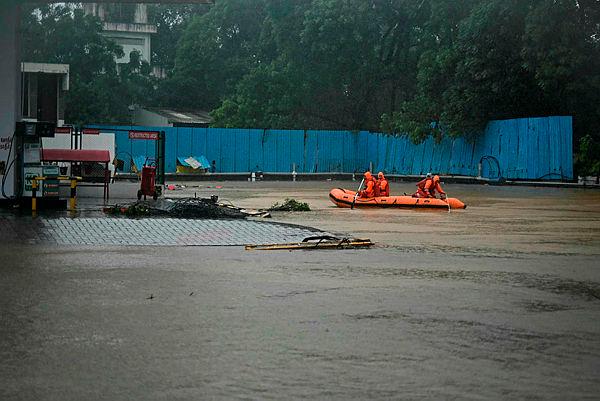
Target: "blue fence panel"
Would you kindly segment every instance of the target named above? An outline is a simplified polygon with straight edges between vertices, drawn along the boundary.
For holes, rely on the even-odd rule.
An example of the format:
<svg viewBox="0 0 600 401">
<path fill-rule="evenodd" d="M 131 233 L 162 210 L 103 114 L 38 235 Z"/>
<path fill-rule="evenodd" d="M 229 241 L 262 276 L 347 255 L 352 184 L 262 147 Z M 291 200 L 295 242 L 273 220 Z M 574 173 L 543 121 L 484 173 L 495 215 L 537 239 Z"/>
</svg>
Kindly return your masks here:
<svg viewBox="0 0 600 401">
<path fill-rule="evenodd" d="M 249 129 L 240 129 L 233 132 L 232 138 L 234 142 L 232 147 L 230 151 L 234 154 L 233 172 L 244 172 L 249 171 Z"/>
<path fill-rule="evenodd" d="M 344 167 L 344 161 L 349 155 L 345 154 L 345 148 L 343 144 L 347 141 L 351 141 L 351 135 L 350 131 L 334 131 L 332 138 L 331 158 L 333 166 L 332 167 L 334 172 L 345 172 Z"/>
<path fill-rule="evenodd" d="M 406 170 L 405 164 L 406 156 L 406 141 L 404 137 L 393 137 L 393 141 L 395 145 L 395 150 L 393 162 L 390 173 L 394 174 L 398 174 L 398 173 Z"/>
<path fill-rule="evenodd" d="M 507 177 L 513 175 L 517 176 L 519 174 L 518 167 L 518 157 L 519 137 L 518 130 L 515 128 L 518 126 L 515 121 L 506 121 L 505 127 L 509 129 L 504 129 L 502 154 L 502 176 Z"/>
<path fill-rule="evenodd" d="M 131 143 L 126 132 L 120 132 L 114 131 L 115 139 L 115 157 L 124 161 L 124 172 L 130 172 L 131 160 L 133 156 L 131 152 Z M 112 126 L 107 126 L 102 128 L 105 129 L 105 132 L 109 132 L 116 127 Z"/>
<path fill-rule="evenodd" d="M 573 148 L 572 125 L 572 117 L 553 117 L 559 127 L 559 132 L 561 147 L 560 167 L 557 168 L 561 171 L 565 178 L 572 179 L 573 177 Z"/>
<path fill-rule="evenodd" d="M 295 164 L 295 172 L 304 172 L 304 132 L 301 130 L 293 130 L 289 131 L 290 149 L 290 161 L 291 169 Z"/>
<path fill-rule="evenodd" d="M 367 146 L 367 167 L 370 167 L 372 165 L 373 169 L 377 168 L 379 161 L 379 146 L 380 138 L 381 134 L 368 133 Z"/>
<path fill-rule="evenodd" d="M 366 131 L 360 131 L 358 134 L 358 138 L 356 146 L 356 151 L 355 156 L 356 160 L 355 164 L 355 168 L 358 172 L 367 170 L 369 167 L 369 138 L 372 134 Z"/>
<path fill-rule="evenodd" d="M 331 161 L 332 153 L 332 131 L 317 131 L 316 133 L 318 137 L 318 156 L 317 160 L 318 168 L 318 172 L 325 172 L 332 171 L 332 165 Z"/>
<path fill-rule="evenodd" d="M 191 154 L 194 156 L 206 156 L 210 163 L 213 160 L 208 157 L 206 153 L 207 129 L 205 128 L 195 128 L 192 130 L 191 147 Z"/>
<path fill-rule="evenodd" d="M 192 151 L 192 128 L 188 128 L 182 127 L 184 128 L 177 128 L 177 135 L 178 139 L 177 144 L 177 157 L 188 157 L 193 156 Z"/>
<path fill-rule="evenodd" d="M 264 130 L 262 136 L 262 144 L 263 164 L 262 171 L 276 171 L 277 167 L 277 131 L 273 130 Z"/>
<path fill-rule="evenodd" d="M 423 175 L 430 171 L 430 150 L 433 142 L 433 138 L 427 138 L 425 141 L 415 146 L 415 156 L 413 159 L 413 163 L 412 168 L 410 174 L 417 175 Z"/>
<path fill-rule="evenodd" d="M 340 131 L 312 131 L 200 128 L 144 127 L 116 126 L 97 126 L 107 132 L 118 129 L 125 131 L 115 131 L 115 150 L 118 157 L 125 160 L 125 171 L 129 171 L 129 159 L 136 156 L 155 157 L 155 142 L 146 140 L 129 140 L 127 130 L 132 129 L 165 131 L 166 172 L 175 172 L 177 156 L 206 156 L 210 161 L 215 160 L 217 172 L 243 172 L 255 170 L 270 172 L 290 172 L 295 162 L 297 172 L 363 172 L 372 163 L 374 170 L 400 174 L 422 175 L 430 171 L 442 174 L 468 175 L 477 176 L 480 158 L 487 156 L 497 159 L 503 176 L 507 178 L 536 179 L 540 177 L 544 179 L 573 178 L 572 153 L 572 117 L 552 117 L 491 121 L 482 135 L 474 143 L 462 138 L 451 139 L 447 138 L 437 145 L 431 137 L 416 146 L 405 136 L 391 136 L 379 133 Z M 484 174 L 497 174 L 495 166 L 484 163 Z"/>
<path fill-rule="evenodd" d="M 237 131 L 238 133 L 239 129 L 223 129 L 219 131 L 219 133 L 221 140 L 220 155 L 221 153 L 222 172 L 236 172 L 235 167 L 235 154 Z"/>
<path fill-rule="evenodd" d="M 207 137 L 206 148 L 206 156 L 211 163 L 214 159 L 215 163 L 215 167 L 217 172 L 222 172 L 221 150 L 221 138 L 220 129 L 212 128 L 208 128 L 206 132 Z"/>
<path fill-rule="evenodd" d="M 307 172 L 312 173 L 318 172 L 319 142 L 319 137 L 317 131 L 305 131 L 305 163 L 307 170 Z"/>
<path fill-rule="evenodd" d="M 442 150 L 437 156 L 437 171 L 441 174 L 452 174 L 451 171 L 452 171 L 449 167 L 453 149 L 453 141 L 449 138 L 444 138 L 441 144 Z"/>
<path fill-rule="evenodd" d="M 347 172 L 354 172 L 356 168 L 355 165 L 355 160 L 356 152 L 358 137 L 358 132 L 347 132 L 345 134 L 343 142 L 336 145 L 343 153 L 342 167 L 342 171 Z"/>
<path fill-rule="evenodd" d="M 474 145 L 464 138 L 455 139 L 456 144 L 457 164 L 458 166 L 456 171 L 458 174 L 467 176 L 470 175 L 477 174 L 477 171 L 473 172 L 472 169 L 472 157 Z"/>
<path fill-rule="evenodd" d="M 165 133 L 165 172 L 174 172 L 176 169 L 177 147 L 178 133 L 178 128 L 168 128 L 162 127 L 162 129 Z"/>
<path fill-rule="evenodd" d="M 380 134 L 376 134 L 377 136 L 377 162 L 373 164 L 373 172 L 377 173 L 380 171 L 385 171 L 386 164 L 389 157 L 390 151 L 391 150 L 388 141 L 389 135 Z"/>
<path fill-rule="evenodd" d="M 535 176 L 541 178 L 546 178 L 550 175 L 552 170 L 550 154 L 550 136 L 548 119 L 534 119 L 534 120 L 538 128 L 538 144 L 537 148 L 538 152 L 536 157 L 539 161 L 536 165 L 536 169 Z"/>
<path fill-rule="evenodd" d="M 248 171 L 265 171 L 263 167 L 263 130 L 259 129 L 252 129 L 248 131 Z"/>
<path fill-rule="evenodd" d="M 291 172 L 291 159 L 290 148 L 291 144 L 289 131 L 279 130 L 275 133 L 276 151 L 276 165 L 275 172 Z"/>
</svg>

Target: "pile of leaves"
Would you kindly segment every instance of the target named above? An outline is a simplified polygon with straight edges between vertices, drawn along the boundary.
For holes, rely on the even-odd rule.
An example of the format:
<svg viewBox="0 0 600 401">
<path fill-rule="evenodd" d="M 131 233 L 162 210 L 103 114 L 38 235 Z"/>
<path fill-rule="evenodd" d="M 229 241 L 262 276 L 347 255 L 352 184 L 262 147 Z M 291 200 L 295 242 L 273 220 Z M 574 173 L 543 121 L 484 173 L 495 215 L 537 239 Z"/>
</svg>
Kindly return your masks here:
<svg viewBox="0 0 600 401">
<path fill-rule="evenodd" d="M 309 211 L 311 210 L 308 203 L 300 202 L 294 199 L 286 198 L 282 205 L 277 202 L 271 206 L 268 210 L 271 211 Z"/>
<path fill-rule="evenodd" d="M 118 215 L 125 215 L 129 217 L 137 217 L 146 216 L 151 214 L 148 205 L 144 204 L 144 203 L 140 201 L 135 203 L 126 205 L 120 204 L 115 205 L 104 208 L 104 212 L 107 214 Z"/>
</svg>

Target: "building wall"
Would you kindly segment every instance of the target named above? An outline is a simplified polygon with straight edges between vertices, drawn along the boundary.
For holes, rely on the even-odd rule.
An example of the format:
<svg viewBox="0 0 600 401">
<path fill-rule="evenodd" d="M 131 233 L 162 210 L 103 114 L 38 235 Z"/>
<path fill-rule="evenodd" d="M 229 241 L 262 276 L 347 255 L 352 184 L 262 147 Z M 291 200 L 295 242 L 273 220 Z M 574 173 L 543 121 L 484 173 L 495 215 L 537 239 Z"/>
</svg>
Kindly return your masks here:
<svg viewBox="0 0 600 401">
<path fill-rule="evenodd" d="M 85 13 L 99 17 L 103 22 L 103 35 L 113 40 L 118 44 L 123 47 L 124 57 L 118 58 L 116 63 L 128 63 L 130 59 L 129 55 L 133 50 L 139 51 L 144 61 L 151 62 L 151 34 L 156 33 L 156 26 L 148 23 L 147 4 L 101 4 L 89 3 L 83 5 Z M 122 8 L 127 11 L 123 16 L 119 12 Z"/>
<path fill-rule="evenodd" d="M 172 124 L 169 123 L 167 118 L 147 110 L 143 109 L 137 108 L 134 113 L 134 124 L 142 126 L 151 126 L 168 127 L 172 127 Z"/>
<path fill-rule="evenodd" d="M 135 50 L 139 52 L 143 60 L 150 62 L 151 56 L 151 39 L 150 34 L 144 33 L 137 33 L 119 32 L 105 31 L 101 34 L 115 41 L 118 45 L 122 46 L 124 53 L 123 57 L 116 59 L 116 63 L 128 63 L 130 59 L 130 53 Z"/>
<path fill-rule="evenodd" d="M 547 117 L 496 121 L 490 122 L 485 131 L 473 144 L 461 138 L 444 140 L 437 145 L 431 138 L 417 146 L 406 138 L 368 132 L 242 129 L 196 128 L 134 127 L 134 129 L 163 130 L 166 134 L 166 172 L 175 173 L 177 156 L 205 156 L 210 160 L 216 160 L 217 172 L 290 172 L 295 168 L 298 173 L 332 172 L 363 172 L 372 165 L 375 171 L 405 175 L 421 175 L 430 172 L 446 175 L 478 176 L 480 162 L 482 168 L 481 175 L 487 178 L 532 179 L 573 179 L 572 142 L 572 117 Z M 155 145 L 153 141 L 129 139 L 127 132 L 115 132 L 116 152 L 123 155 L 155 157 Z M 102 132 L 109 132 L 116 127 L 104 126 Z"/>
<path fill-rule="evenodd" d="M 3 191 L 0 191 L 0 200 L 4 198 L 3 193 L 9 197 L 14 195 L 14 167 L 8 172 L 8 167 L 14 159 L 15 150 L 10 151 L 16 121 L 20 119 L 20 58 L 20 35 L 17 34 L 20 17 L 20 9 L 13 4 L 0 1 L 0 54 L 2 55 L 0 63 L 0 183 L 5 178 L 3 174 L 7 174 Z"/>
<path fill-rule="evenodd" d="M 22 89 L 23 95 L 23 101 L 22 118 L 33 121 L 38 121 L 45 120 L 39 115 L 38 105 L 39 97 L 46 94 L 38 89 L 38 81 L 40 73 L 30 72 L 23 72 L 23 85 Z M 57 114 L 52 121 L 56 121 L 60 125 L 64 124 L 65 104 L 64 100 L 66 95 L 65 86 L 63 83 L 65 76 L 60 74 L 50 74 L 54 76 L 56 88 L 56 102 Z"/>
</svg>

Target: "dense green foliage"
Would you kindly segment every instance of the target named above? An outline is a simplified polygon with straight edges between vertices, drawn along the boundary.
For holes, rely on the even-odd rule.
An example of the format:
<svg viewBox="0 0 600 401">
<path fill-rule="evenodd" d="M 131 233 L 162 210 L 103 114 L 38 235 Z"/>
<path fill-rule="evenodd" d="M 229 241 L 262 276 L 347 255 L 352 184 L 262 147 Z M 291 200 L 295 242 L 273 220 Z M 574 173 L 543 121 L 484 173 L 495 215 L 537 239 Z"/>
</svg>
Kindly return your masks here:
<svg viewBox="0 0 600 401">
<path fill-rule="evenodd" d="M 115 58 L 123 55 L 122 48 L 100 34 L 102 27 L 100 20 L 94 17 L 84 15 L 82 10 L 59 4 L 47 6 L 23 14 L 22 29 L 23 33 L 22 60 L 29 62 L 61 63 L 70 64 L 70 90 L 65 93 L 65 120 L 70 123 L 100 123 L 127 122 L 131 119 L 128 106 L 140 103 L 152 95 L 153 87 L 149 65 L 133 53 L 129 64 L 122 64 L 118 74 Z"/>
<path fill-rule="evenodd" d="M 80 21 L 65 34 L 49 29 L 54 38 L 41 50 L 61 61 L 67 53 L 77 56 L 67 62 L 92 78 L 73 82 L 74 91 L 95 92 L 94 103 L 84 105 L 99 115 L 114 117 L 123 103 L 143 101 L 168 107 L 213 110 L 214 126 L 231 127 L 289 128 L 372 130 L 407 135 L 417 142 L 432 134 L 437 140 L 447 136 L 477 136 L 491 119 L 571 114 L 574 118 L 576 161 L 580 173 L 591 173 L 598 169 L 600 133 L 597 123 L 600 118 L 600 0 L 216 0 L 212 7 L 158 5 L 150 8 L 160 31 L 153 40 L 155 62 L 166 69 L 169 76 L 154 89 L 130 78 L 128 87 L 106 91 L 114 82 L 128 80 L 114 75 L 108 58 L 119 50 L 97 38 L 98 23 L 77 14 L 71 18 L 83 20 L 92 36 L 86 37 Z M 79 50 L 86 40 L 97 44 L 92 48 L 98 61 L 92 63 Z M 117 104 L 107 103 L 111 95 L 119 98 Z M 61 15 L 55 20 L 68 26 Z"/>
</svg>

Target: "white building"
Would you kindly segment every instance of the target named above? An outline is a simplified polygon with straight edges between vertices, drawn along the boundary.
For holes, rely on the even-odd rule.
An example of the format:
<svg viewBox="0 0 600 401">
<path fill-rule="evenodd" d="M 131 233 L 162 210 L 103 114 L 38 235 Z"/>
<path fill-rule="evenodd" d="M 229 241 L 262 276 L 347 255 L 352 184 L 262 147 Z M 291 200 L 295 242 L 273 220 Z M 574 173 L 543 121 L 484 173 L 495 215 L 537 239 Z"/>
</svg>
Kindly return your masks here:
<svg viewBox="0 0 600 401">
<path fill-rule="evenodd" d="M 103 24 L 103 35 L 113 40 L 124 49 L 124 56 L 116 60 L 119 63 L 129 63 L 131 52 L 136 51 L 141 54 L 141 58 L 149 63 L 151 62 L 151 35 L 156 33 L 157 29 L 156 25 L 148 23 L 147 4 L 109 4 L 87 3 L 83 5 L 85 13 L 99 17 Z"/>
<path fill-rule="evenodd" d="M 59 126 L 64 125 L 64 92 L 69 90 L 69 64 L 63 64 L 37 63 L 21 62 L 21 69 L 22 76 L 21 83 L 21 106 L 22 121 L 40 121 L 55 122 Z"/>
</svg>

